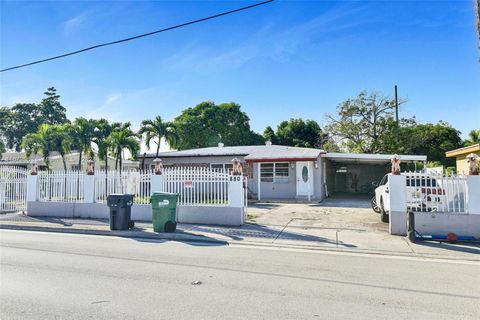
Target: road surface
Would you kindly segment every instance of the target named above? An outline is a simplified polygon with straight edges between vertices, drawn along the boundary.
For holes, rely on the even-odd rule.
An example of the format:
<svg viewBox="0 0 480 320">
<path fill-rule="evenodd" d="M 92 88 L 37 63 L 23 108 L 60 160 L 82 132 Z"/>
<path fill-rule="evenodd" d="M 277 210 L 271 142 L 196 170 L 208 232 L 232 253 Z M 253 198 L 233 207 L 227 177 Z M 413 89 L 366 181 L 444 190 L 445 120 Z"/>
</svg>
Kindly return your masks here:
<svg viewBox="0 0 480 320">
<path fill-rule="evenodd" d="M 480 264 L 473 262 L 341 253 L 296 249 L 285 249 L 248 246 L 169 242 L 96 236 L 0 230 L 1 256 L 0 319 L 390 319 L 478 319 L 480 312 Z"/>
</svg>

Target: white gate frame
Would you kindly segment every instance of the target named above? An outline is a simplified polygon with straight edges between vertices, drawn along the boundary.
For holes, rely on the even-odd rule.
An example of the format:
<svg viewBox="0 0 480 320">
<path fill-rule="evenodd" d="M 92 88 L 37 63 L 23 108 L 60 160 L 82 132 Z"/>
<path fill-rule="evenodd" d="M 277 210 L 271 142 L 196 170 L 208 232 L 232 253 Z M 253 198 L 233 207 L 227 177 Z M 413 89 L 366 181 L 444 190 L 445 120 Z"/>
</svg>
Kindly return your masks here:
<svg viewBox="0 0 480 320">
<path fill-rule="evenodd" d="M 27 169 L 15 166 L 0 166 L 0 212 L 6 212 L 25 211 L 27 208 Z"/>
</svg>

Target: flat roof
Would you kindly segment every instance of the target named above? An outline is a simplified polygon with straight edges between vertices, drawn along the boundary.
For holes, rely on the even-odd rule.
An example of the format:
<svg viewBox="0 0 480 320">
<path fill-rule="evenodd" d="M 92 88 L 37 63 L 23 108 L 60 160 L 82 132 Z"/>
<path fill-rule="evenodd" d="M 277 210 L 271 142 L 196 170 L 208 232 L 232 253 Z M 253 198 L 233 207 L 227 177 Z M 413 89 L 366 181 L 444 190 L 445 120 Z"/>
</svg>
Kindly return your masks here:
<svg viewBox="0 0 480 320">
<path fill-rule="evenodd" d="M 324 151 L 320 149 L 306 148 L 275 145 L 254 145 L 250 146 L 233 146 L 213 147 L 174 151 L 163 152 L 159 153 L 159 158 L 192 157 L 234 156 L 240 156 L 244 157 L 246 161 L 257 162 L 255 161 L 277 160 L 284 160 L 287 158 L 292 160 L 301 159 L 315 160 Z M 146 154 L 146 157 L 156 157 L 155 153 Z"/>
<path fill-rule="evenodd" d="M 327 152 L 329 153 L 322 154 L 322 157 L 336 161 L 347 162 L 373 163 L 386 162 L 390 162 L 392 155 L 388 154 L 370 154 L 348 153 L 333 153 Z M 406 162 L 425 161 L 427 160 L 427 155 L 399 155 L 402 162 Z"/>
<path fill-rule="evenodd" d="M 446 157 L 455 157 L 461 155 L 468 154 L 474 152 L 480 152 L 480 144 L 475 144 L 473 145 L 464 147 L 453 150 L 446 152 Z"/>
</svg>

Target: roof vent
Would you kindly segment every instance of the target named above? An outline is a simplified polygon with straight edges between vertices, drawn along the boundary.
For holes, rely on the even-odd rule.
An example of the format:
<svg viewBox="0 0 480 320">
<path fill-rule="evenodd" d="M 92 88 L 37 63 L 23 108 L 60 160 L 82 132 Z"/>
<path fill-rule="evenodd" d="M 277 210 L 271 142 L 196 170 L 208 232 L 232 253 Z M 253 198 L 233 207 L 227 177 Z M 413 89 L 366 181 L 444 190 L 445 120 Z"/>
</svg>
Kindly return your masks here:
<svg viewBox="0 0 480 320">
<path fill-rule="evenodd" d="M 218 147 L 224 147 L 224 143 L 220 142 L 218 143 Z"/>
<path fill-rule="evenodd" d="M 272 144 L 273 143 L 269 140 L 268 139 L 265 143 L 266 146 L 271 146 Z"/>
</svg>

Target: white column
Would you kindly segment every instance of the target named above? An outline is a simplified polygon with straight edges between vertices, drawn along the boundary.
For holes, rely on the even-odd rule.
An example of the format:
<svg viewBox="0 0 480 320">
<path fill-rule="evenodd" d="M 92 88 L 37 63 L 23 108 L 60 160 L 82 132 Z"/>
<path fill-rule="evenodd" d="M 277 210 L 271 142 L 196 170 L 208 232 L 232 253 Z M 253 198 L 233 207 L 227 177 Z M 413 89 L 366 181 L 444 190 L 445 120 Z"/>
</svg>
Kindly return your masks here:
<svg viewBox="0 0 480 320">
<path fill-rule="evenodd" d="M 261 198 L 261 164 L 259 161 L 257 164 L 257 190 L 258 200 L 262 199 Z"/>
<path fill-rule="evenodd" d="M 232 207 L 242 208 L 244 200 L 243 195 L 243 176 L 241 175 L 230 175 L 229 177 L 228 188 L 229 206 Z"/>
<path fill-rule="evenodd" d="M 87 203 L 95 203 L 95 194 L 94 175 L 85 175 L 84 178 L 84 202 Z"/>
<path fill-rule="evenodd" d="M 28 175 L 27 178 L 27 203 L 30 202 L 34 202 L 38 201 L 38 194 L 37 190 L 38 186 L 38 176 L 36 175 Z"/>
<path fill-rule="evenodd" d="M 155 174 L 151 176 L 151 183 L 150 194 L 153 195 L 153 193 L 159 192 L 163 192 L 163 175 L 157 175 Z"/>
<path fill-rule="evenodd" d="M 471 176 L 467 176 L 467 197 L 466 195 L 468 212 L 470 214 L 480 214 L 480 176 L 476 176 L 470 175 Z"/>
<path fill-rule="evenodd" d="M 389 226 L 390 234 L 395 235 L 407 235 L 407 221 L 408 217 L 407 213 L 406 192 L 406 177 L 402 175 L 390 175 L 388 180 L 389 200 L 390 207 L 389 218 Z"/>
</svg>

